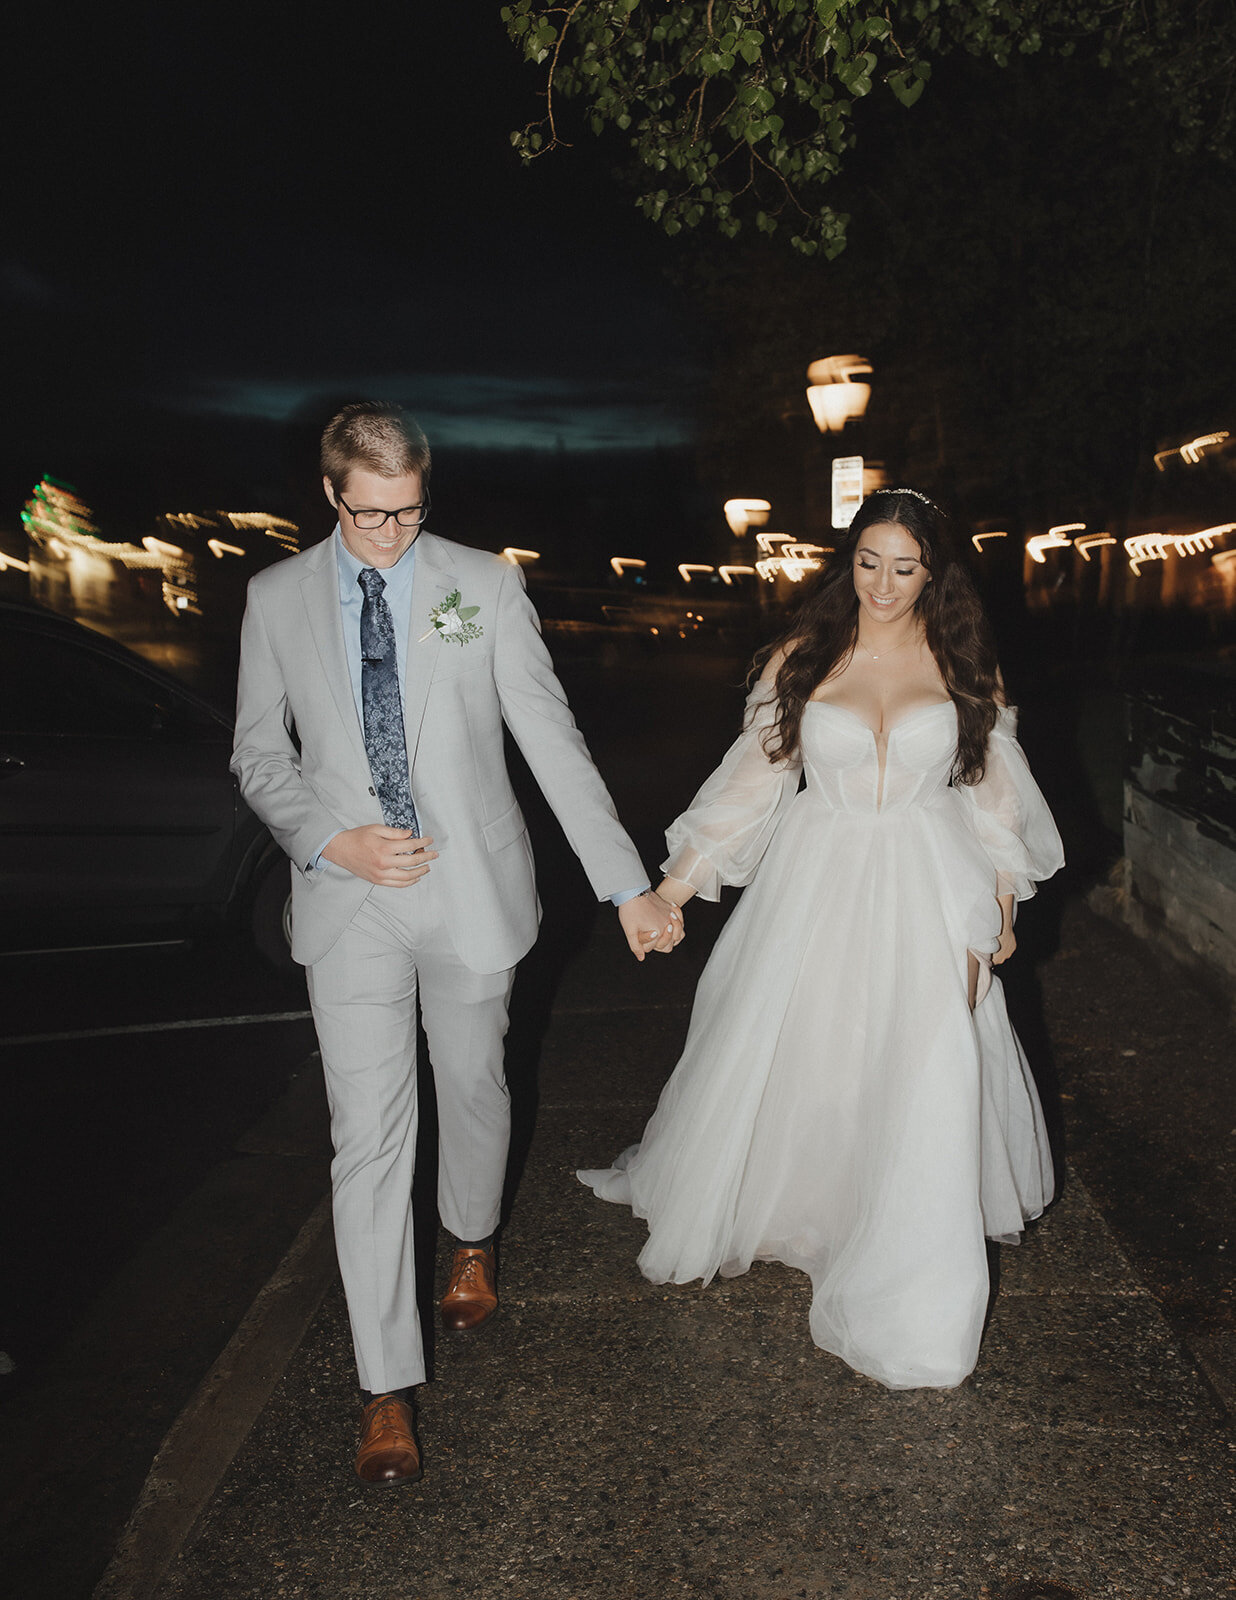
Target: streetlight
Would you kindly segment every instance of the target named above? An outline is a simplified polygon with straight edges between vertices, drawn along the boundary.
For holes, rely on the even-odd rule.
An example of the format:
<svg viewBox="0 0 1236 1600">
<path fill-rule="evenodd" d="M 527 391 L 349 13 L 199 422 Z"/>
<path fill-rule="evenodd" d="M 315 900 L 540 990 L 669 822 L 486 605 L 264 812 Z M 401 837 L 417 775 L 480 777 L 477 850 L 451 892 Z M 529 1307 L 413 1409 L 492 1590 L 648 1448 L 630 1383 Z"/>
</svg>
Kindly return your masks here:
<svg viewBox="0 0 1236 1600">
<path fill-rule="evenodd" d="M 761 527 L 765 525 L 771 512 L 771 505 L 768 500 L 757 498 L 736 498 L 725 501 L 723 509 L 728 525 L 736 537 L 743 537 L 750 527 Z"/>
<path fill-rule="evenodd" d="M 872 367 L 866 359 L 856 355 L 823 358 L 812 362 L 807 369 L 808 387 L 805 393 L 819 432 L 842 431 L 850 420 L 860 418 L 865 414 L 871 393 L 871 384 L 855 381 L 856 376 L 872 374 Z"/>
</svg>

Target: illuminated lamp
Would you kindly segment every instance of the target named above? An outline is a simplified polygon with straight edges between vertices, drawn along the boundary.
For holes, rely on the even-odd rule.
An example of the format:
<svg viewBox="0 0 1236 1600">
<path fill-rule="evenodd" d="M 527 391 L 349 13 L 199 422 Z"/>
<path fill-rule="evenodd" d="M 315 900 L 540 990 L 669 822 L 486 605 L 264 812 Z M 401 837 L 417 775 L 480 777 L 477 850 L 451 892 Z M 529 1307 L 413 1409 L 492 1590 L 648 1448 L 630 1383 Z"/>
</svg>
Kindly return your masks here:
<svg viewBox="0 0 1236 1600">
<path fill-rule="evenodd" d="M 1036 563 L 1043 564 L 1047 558 L 1042 552 L 1048 549 L 1069 547 L 1073 541 L 1063 535 L 1070 532 L 1084 530 L 1085 523 L 1073 523 L 1053 526 L 1046 534 L 1032 536 L 1026 543 L 1026 551 Z"/>
<path fill-rule="evenodd" d="M 871 364 L 859 355 L 829 357 L 814 361 L 807 368 L 808 385 L 806 396 L 819 432 L 842 431 L 848 422 L 865 414 L 871 393 L 871 384 L 855 381 L 855 375 L 871 375 Z"/>
<path fill-rule="evenodd" d="M 771 512 L 771 505 L 768 500 L 755 498 L 737 498 L 728 500 L 724 504 L 723 511 L 731 531 L 738 537 L 745 535 L 749 527 L 761 527 L 765 525 Z"/>
</svg>

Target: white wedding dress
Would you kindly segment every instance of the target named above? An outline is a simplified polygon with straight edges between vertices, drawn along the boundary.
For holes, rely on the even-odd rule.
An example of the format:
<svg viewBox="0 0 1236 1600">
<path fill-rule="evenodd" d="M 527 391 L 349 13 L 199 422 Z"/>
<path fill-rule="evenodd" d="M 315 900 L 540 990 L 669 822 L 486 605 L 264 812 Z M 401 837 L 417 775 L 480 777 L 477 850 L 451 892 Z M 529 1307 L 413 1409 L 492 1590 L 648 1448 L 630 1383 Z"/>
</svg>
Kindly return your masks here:
<svg viewBox="0 0 1236 1600">
<path fill-rule="evenodd" d="M 680 1283 L 745 1272 L 754 1259 L 775 1259 L 807 1272 L 814 1286 L 809 1328 L 816 1344 L 891 1388 L 954 1387 L 975 1365 L 988 1296 L 985 1236 L 1012 1242 L 1052 1197 L 1052 1167 L 1039 1100 L 989 962 L 1001 929 L 997 893 L 1026 897 L 1064 862 L 1059 834 L 1016 740 L 1015 712 L 1001 709 L 979 786 L 949 786 L 958 730 L 951 700 L 910 711 L 888 731 L 883 763 L 873 730 L 844 706 L 812 700 L 803 711 L 800 761 L 773 766 L 761 745 L 776 708 L 770 688 L 758 685 L 749 700 L 745 730 L 669 833 L 668 874 L 716 900 L 722 885 L 749 886 L 722 932 L 700 981 L 685 1050 L 642 1137 L 609 1169 L 578 1174 L 602 1198 L 629 1205 L 650 1227 L 638 1265 L 651 1281 Z M 980 1001 L 970 1012 L 967 951 L 980 956 Z"/>
</svg>

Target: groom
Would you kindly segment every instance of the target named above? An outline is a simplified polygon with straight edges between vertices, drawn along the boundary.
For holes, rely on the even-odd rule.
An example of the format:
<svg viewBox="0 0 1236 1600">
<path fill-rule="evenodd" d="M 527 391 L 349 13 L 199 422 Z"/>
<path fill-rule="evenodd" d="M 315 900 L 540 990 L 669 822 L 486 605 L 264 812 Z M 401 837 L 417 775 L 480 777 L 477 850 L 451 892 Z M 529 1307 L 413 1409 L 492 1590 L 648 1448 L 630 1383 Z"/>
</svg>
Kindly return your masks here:
<svg viewBox="0 0 1236 1600">
<path fill-rule="evenodd" d="M 413 418 L 396 406 L 364 402 L 337 413 L 322 435 L 324 491 L 339 515 L 332 537 L 252 579 L 243 626 L 233 768 L 245 799 L 292 859 L 292 955 L 305 966 L 331 1111 L 334 1229 L 365 1406 L 355 1469 L 365 1483 L 405 1483 L 421 1476 L 409 1391 L 426 1377 L 415 1295 L 411 1193 L 417 1125 L 415 1049 L 418 998 L 434 1073 L 440 1126 L 438 1213 L 456 1245 L 440 1316 L 447 1329 L 475 1329 L 497 1306 L 494 1243 L 511 1125 L 502 1051 L 514 968 L 536 939 L 539 914 L 530 844 L 504 761 L 503 726 L 512 733 L 598 895 L 613 901 L 631 952 L 667 951 L 682 938 L 682 914 L 656 896 L 571 715 L 516 565 L 422 531 L 429 509 L 430 448 Z"/>
</svg>

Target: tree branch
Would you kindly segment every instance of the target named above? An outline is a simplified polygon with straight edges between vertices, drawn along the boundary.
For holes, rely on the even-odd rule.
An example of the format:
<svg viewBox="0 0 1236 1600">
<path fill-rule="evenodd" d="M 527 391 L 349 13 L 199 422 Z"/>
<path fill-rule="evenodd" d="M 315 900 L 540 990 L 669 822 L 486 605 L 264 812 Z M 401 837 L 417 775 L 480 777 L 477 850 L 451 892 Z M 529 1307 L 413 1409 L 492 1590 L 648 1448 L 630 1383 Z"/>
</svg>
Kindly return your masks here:
<svg viewBox="0 0 1236 1600">
<path fill-rule="evenodd" d="M 564 18 L 554 49 L 548 69 L 545 92 L 546 106 L 546 120 L 548 124 L 550 139 L 547 149 L 555 148 L 561 143 L 565 149 L 572 146 L 558 138 L 553 106 L 554 79 L 560 54 L 570 26 L 575 16 L 584 4 L 586 0 L 574 0 L 568 8 L 559 8 Z"/>
</svg>

